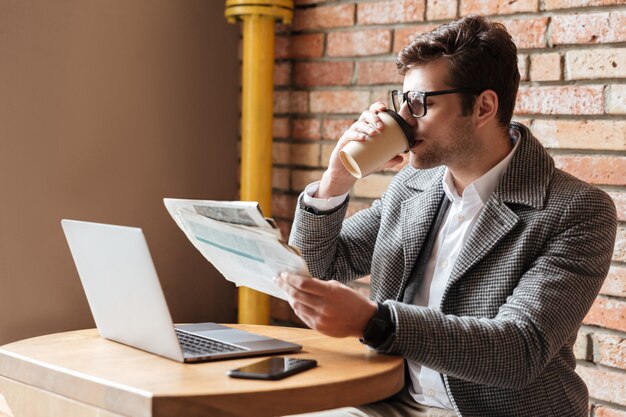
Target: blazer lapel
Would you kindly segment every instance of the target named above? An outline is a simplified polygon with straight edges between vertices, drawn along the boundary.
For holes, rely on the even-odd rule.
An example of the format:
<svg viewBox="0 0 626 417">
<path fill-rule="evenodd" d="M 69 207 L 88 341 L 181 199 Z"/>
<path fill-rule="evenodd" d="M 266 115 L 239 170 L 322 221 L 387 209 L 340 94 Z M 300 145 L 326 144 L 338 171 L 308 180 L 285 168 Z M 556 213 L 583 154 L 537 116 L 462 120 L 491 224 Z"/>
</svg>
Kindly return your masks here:
<svg viewBox="0 0 626 417">
<path fill-rule="evenodd" d="M 538 209 L 543 207 L 547 188 L 554 169 L 553 160 L 537 140 L 532 135 L 526 127 L 517 123 L 512 123 L 511 128 L 520 131 L 520 144 L 508 167 L 485 206 L 480 216 L 460 254 L 453 268 L 446 290 L 459 279 L 474 265 L 485 257 L 505 235 L 511 231 L 519 221 L 517 214 L 507 206 L 507 203 L 532 207 Z"/>
<path fill-rule="evenodd" d="M 480 216 L 470 235 L 457 259 L 446 287 L 448 288 L 460 278 L 475 264 L 485 257 L 505 235 L 509 233 L 515 226 L 518 222 L 519 218 L 510 208 L 498 201 L 492 197 L 484 207 Z"/>
<path fill-rule="evenodd" d="M 406 185 L 410 187 L 424 190 L 415 197 L 403 201 L 401 207 L 402 235 L 402 240 L 404 259 L 404 270 L 401 283 L 396 296 L 396 300 L 401 300 L 403 293 L 420 250 L 427 236 L 430 227 L 436 217 L 441 199 L 444 193 L 441 179 L 442 169 L 440 169 L 426 181 L 407 181 Z"/>
</svg>

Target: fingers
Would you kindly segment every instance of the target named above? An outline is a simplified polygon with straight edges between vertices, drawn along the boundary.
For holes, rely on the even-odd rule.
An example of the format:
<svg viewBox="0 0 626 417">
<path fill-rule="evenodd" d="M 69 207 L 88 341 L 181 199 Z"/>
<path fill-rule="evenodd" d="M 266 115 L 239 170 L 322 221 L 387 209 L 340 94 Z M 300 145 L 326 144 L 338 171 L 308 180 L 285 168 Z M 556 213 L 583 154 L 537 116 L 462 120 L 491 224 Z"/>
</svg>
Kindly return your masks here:
<svg viewBox="0 0 626 417">
<path fill-rule="evenodd" d="M 309 327 L 327 335 L 336 337 L 355 336 L 360 337 L 366 324 L 376 311 L 376 304 L 354 290 L 336 281 L 323 281 L 313 278 L 287 273 L 281 273 L 275 280 L 278 286 L 288 294 L 288 301 L 296 315 L 306 323 Z"/>
<path fill-rule="evenodd" d="M 374 129 L 380 132 L 384 128 L 384 124 L 378 115 L 378 111 L 373 112 L 368 110 L 362 113 L 359 119 L 359 122 L 364 122 Z"/>
<path fill-rule="evenodd" d="M 359 141 L 365 140 L 368 136 L 372 137 L 378 134 L 384 129 L 384 125 L 378 114 L 378 113 L 387 109 L 384 103 L 376 102 L 370 106 L 369 110 L 364 111 L 356 122 L 352 124 L 348 130 L 346 130 L 339 140 L 338 143 L 337 149 L 341 149 L 347 143 L 354 140 Z"/>
<path fill-rule="evenodd" d="M 373 113 L 377 113 L 383 111 L 384 111 L 387 109 L 385 104 L 381 102 L 376 102 L 371 105 L 370 106 L 369 111 Z"/>
<path fill-rule="evenodd" d="M 382 166 L 381 169 L 388 169 L 394 167 L 399 164 L 404 162 L 404 157 L 401 155 L 397 155 L 389 161 Z"/>
<path fill-rule="evenodd" d="M 309 294 L 312 296 L 322 296 L 327 295 L 332 288 L 337 283 L 333 281 L 324 281 L 303 276 L 296 274 L 292 274 L 284 272 L 277 277 L 276 281 L 279 286 L 289 294 L 291 290 L 295 293 Z"/>
</svg>

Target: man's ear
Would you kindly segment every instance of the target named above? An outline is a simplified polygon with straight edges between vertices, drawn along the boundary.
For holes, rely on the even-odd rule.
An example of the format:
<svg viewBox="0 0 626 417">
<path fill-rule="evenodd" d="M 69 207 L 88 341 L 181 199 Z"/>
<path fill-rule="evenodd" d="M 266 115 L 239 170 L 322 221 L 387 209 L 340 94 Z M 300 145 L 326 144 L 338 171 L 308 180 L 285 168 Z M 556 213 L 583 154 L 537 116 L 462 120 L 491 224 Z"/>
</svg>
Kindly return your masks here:
<svg viewBox="0 0 626 417">
<path fill-rule="evenodd" d="M 477 128 L 483 127 L 487 123 L 496 118 L 499 104 L 497 94 L 492 90 L 489 89 L 485 90 L 477 97 L 474 108 L 474 116 L 475 124 Z"/>
</svg>

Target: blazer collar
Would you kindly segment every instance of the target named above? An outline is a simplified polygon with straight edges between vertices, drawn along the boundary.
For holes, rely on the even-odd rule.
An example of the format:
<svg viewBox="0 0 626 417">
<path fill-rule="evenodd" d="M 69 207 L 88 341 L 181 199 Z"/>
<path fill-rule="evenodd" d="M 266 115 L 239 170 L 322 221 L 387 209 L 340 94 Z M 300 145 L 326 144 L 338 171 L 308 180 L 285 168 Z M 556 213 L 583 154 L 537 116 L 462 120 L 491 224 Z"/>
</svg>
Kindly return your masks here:
<svg viewBox="0 0 626 417">
<path fill-rule="evenodd" d="M 537 209 L 543 208 L 550 179 L 554 171 L 554 162 L 552 158 L 538 140 L 533 136 L 528 128 L 514 121 L 509 128 L 517 130 L 520 134 L 521 143 L 495 189 L 492 197 L 504 203 L 511 203 L 527 205 Z"/>
<path fill-rule="evenodd" d="M 539 142 L 531 133 L 529 129 L 523 125 L 512 121 L 510 128 L 518 131 L 521 143 L 513 156 L 509 165 L 503 174 L 494 191 L 492 197 L 503 203 L 510 203 L 527 205 L 539 209 L 543 207 L 549 182 L 554 170 L 554 162 L 552 158 Z M 446 168 L 441 166 L 430 169 L 417 170 L 405 180 L 405 186 L 422 191 L 430 188 L 441 182 Z"/>
<path fill-rule="evenodd" d="M 410 188 L 417 190 L 422 191 L 429 189 L 434 186 L 440 185 L 442 181 L 443 176 L 445 172 L 445 166 L 440 166 L 430 169 L 424 169 L 414 170 L 415 172 L 405 180 L 405 185 Z"/>
</svg>

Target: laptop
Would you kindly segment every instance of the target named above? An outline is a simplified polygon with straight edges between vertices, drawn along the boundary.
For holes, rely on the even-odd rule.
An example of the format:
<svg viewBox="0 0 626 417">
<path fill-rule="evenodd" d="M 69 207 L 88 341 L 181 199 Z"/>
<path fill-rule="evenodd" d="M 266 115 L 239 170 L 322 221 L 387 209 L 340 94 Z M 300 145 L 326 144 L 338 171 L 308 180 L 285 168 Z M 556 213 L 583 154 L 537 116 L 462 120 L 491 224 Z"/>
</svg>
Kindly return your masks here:
<svg viewBox="0 0 626 417">
<path fill-rule="evenodd" d="M 63 219 L 61 223 L 83 286 L 95 323 L 102 337 L 181 362 L 195 362 L 298 351 L 302 349 L 300 345 L 212 323 L 187 324 L 174 326 L 143 232 L 138 228 Z"/>
</svg>

